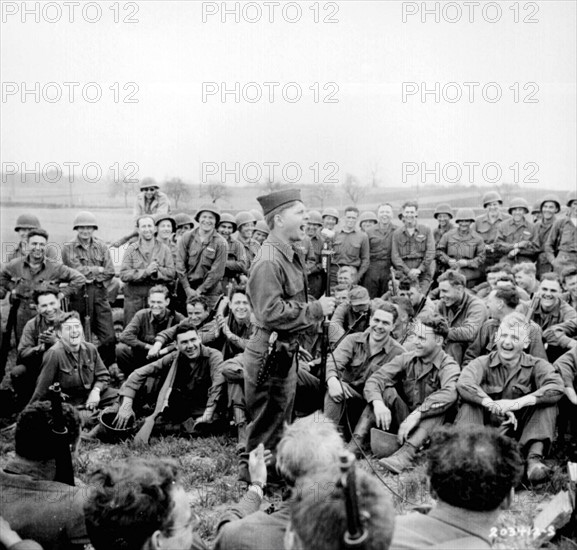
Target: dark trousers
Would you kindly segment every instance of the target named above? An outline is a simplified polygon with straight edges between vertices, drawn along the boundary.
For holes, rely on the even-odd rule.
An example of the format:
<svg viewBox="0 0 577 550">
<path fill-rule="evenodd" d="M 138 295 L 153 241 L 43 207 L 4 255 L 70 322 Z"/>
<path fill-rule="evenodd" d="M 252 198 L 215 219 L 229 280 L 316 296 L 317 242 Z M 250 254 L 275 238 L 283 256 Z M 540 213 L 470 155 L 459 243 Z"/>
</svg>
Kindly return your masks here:
<svg viewBox="0 0 577 550">
<path fill-rule="evenodd" d="M 33 394 L 39 374 L 41 370 L 42 358 L 29 361 L 25 364 L 19 364 L 14 367 L 10 373 L 11 384 L 16 396 L 16 402 L 18 410 L 21 410 L 30 400 Z"/>
<path fill-rule="evenodd" d="M 391 263 L 387 260 L 372 260 L 363 278 L 362 284 L 367 290 L 371 299 L 375 298 L 379 298 L 388 291 L 388 284 L 390 276 L 390 271 Z"/>
<path fill-rule="evenodd" d="M 98 339 L 98 351 L 104 363 L 107 367 L 111 365 L 116 361 L 115 352 L 115 337 L 112 319 L 112 313 L 109 301 L 106 286 L 98 284 L 89 284 L 87 287 L 87 298 L 84 297 L 84 288 L 70 298 L 70 308 L 78 312 L 83 323 L 87 314 L 90 316 L 90 325 L 92 332 Z M 86 302 L 88 302 L 88 313 L 86 310 Z"/>
<path fill-rule="evenodd" d="M 147 351 L 139 348 L 134 348 L 123 343 L 118 343 L 116 346 L 116 355 L 118 367 L 124 374 L 127 377 L 135 370 L 152 361 L 147 358 Z"/>
<path fill-rule="evenodd" d="M 344 399 L 339 402 L 334 401 L 327 392 L 324 399 L 324 407 L 323 411 L 326 417 L 332 421 L 337 426 L 342 428 L 346 439 L 351 435 L 364 409 L 367 404 L 362 395 L 363 390 L 363 386 L 353 386 L 344 381 L 342 386 L 346 386 L 352 393 L 352 397 L 346 399 L 346 410 L 347 416 L 345 416 L 345 401 Z"/>
<path fill-rule="evenodd" d="M 128 283 L 124 285 L 123 289 L 124 295 L 124 326 L 126 327 L 138 311 L 147 307 L 148 305 L 148 293 L 152 285 L 141 285 Z"/>
<path fill-rule="evenodd" d="M 514 412 L 516 418 L 518 423 L 517 430 L 513 431 L 511 427 L 506 434 L 517 440 L 523 448 L 529 443 L 533 441 L 544 441 L 546 449 L 554 438 L 557 413 L 557 405 L 542 406 L 526 407 Z M 456 419 L 456 423 L 460 425 L 473 424 L 499 427 L 503 419 L 492 414 L 482 406 L 471 403 L 462 403 L 461 407 Z"/>
</svg>

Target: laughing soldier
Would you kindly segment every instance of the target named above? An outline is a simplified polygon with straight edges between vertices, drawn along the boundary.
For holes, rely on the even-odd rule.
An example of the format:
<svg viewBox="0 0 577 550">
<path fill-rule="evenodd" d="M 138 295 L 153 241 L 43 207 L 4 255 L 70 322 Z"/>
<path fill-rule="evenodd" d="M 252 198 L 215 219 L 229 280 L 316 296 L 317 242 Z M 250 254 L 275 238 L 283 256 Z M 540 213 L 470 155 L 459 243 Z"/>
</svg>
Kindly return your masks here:
<svg viewBox="0 0 577 550">
<path fill-rule="evenodd" d="M 333 314 L 335 299 L 322 296 L 318 301 L 307 302 L 307 278 L 304 260 L 293 246 L 305 237 L 305 207 L 301 201 L 300 190 L 289 189 L 258 197 L 271 232 L 256 256 L 251 269 L 247 290 L 256 321 L 256 328 L 247 345 L 244 353 L 245 375 L 245 390 L 247 409 L 251 422 L 248 428 L 247 441 L 247 453 L 263 442 L 266 449 L 274 450 L 280 438 L 284 422 L 290 422 L 297 382 L 297 372 L 294 356 L 298 346 L 297 340 L 300 332 L 309 328 L 322 320 L 323 316 Z M 243 455 L 240 479 L 248 481 L 247 455 Z M 271 346 L 270 341 L 272 332 L 277 332 L 278 338 L 275 344 Z M 275 353 L 275 360 L 267 362 L 268 353 Z M 261 369 L 271 366 L 269 371 Z"/>
</svg>

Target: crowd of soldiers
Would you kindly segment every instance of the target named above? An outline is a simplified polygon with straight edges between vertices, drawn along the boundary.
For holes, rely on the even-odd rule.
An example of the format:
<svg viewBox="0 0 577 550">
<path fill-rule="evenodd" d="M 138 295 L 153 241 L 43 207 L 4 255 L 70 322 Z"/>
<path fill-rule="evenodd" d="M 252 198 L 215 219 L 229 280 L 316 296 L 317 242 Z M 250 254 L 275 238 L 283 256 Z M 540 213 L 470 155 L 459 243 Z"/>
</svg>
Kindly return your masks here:
<svg viewBox="0 0 577 550">
<path fill-rule="evenodd" d="M 144 184 L 134 207 L 135 231 L 109 245 L 95 236 L 99 223 L 91 212 L 78 212 L 73 221 L 76 239 L 55 247 L 35 216 L 22 213 L 14 227 L 20 239 L 0 271 L 0 298 L 9 294 L 10 312 L 3 338 L 3 368 L 13 329 L 17 344 L 16 365 L 7 373 L 16 409 L 47 399 L 49 389 L 56 381 L 81 416 L 85 440 L 132 432 L 143 443 L 154 433 L 199 436 L 236 427 L 241 465 L 239 478 L 251 483 L 250 458 L 259 447 L 274 452 L 269 464 L 269 483 L 275 478 L 274 453 L 287 423 L 323 408 L 325 421 L 337 427 L 348 442 L 347 449 L 359 457 L 370 449 L 382 467 L 396 475 L 412 467 L 420 450 L 442 424 L 491 426 L 519 442 L 525 461 L 525 476 L 532 483 L 544 482 L 551 473 L 545 459 L 556 441 L 563 442 L 575 434 L 574 414 L 577 398 L 577 193 L 571 191 L 565 201 L 548 194 L 532 209 L 523 198 L 512 199 L 505 210 L 500 194 L 490 190 L 483 198 L 484 215 L 476 216 L 473 210 L 440 203 L 434 211 L 435 229 L 419 220 L 416 200 L 401 204 L 397 222 L 392 204 L 379 204 L 375 212 L 359 212 L 358 208 L 306 210 L 296 189 L 259 197 L 260 209 L 223 214 L 215 203 L 200 205 L 194 217 L 172 213 L 168 198 L 155 185 Z M 114 268 L 110 248 L 126 244 L 119 271 Z M 123 309 L 112 307 L 123 297 Z"/>
</svg>

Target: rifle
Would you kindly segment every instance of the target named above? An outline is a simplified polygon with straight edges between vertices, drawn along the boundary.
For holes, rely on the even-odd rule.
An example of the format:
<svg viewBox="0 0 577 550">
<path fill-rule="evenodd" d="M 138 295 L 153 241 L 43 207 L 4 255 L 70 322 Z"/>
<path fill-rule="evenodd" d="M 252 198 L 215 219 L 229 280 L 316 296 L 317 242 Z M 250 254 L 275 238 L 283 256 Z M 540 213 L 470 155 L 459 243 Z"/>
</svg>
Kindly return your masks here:
<svg viewBox="0 0 577 550">
<path fill-rule="evenodd" d="M 0 381 L 4 376 L 5 368 L 11 345 L 12 332 L 15 332 L 17 313 L 20 306 L 20 298 L 13 298 L 9 313 L 5 330 L 2 334 L 2 342 L 0 350 Z"/>
<path fill-rule="evenodd" d="M 391 265 L 390 270 L 392 289 L 392 296 L 397 296 L 398 294 L 399 287 L 398 286 L 398 281 L 397 283 L 395 272 L 393 267 Z"/>
<path fill-rule="evenodd" d="M 340 456 L 340 465 L 341 475 L 336 485 L 343 490 L 345 500 L 345 504 L 347 525 L 347 529 L 343 536 L 344 548 L 351 549 L 356 548 L 361 549 L 365 547 L 365 543 L 368 537 L 368 531 L 363 523 L 359 507 L 354 460 L 351 453 L 345 452 Z"/>
<path fill-rule="evenodd" d="M 85 311 L 84 322 L 84 336 L 86 341 L 92 343 L 91 319 L 90 312 L 90 304 L 88 290 L 88 284 L 85 284 L 84 287 L 84 295 L 83 295 Z"/>
<path fill-rule="evenodd" d="M 326 369 L 329 350 L 329 330 L 330 320 L 329 316 L 325 316 L 322 326 L 321 349 L 321 359 L 319 371 L 320 383 L 324 393 L 326 382 Z M 322 266 L 325 276 L 325 296 L 330 298 L 331 294 L 330 281 L 331 262 L 333 251 L 327 239 L 323 244 L 323 247 L 321 253 L 321 260 Z"/>
<path fill-rule="evenodd" d="M 55 441 L 56 469 L 55 481 L 67 484 L 71 486 L 75 486 L 74 477 L 74 473 L 72 463 L 72 455 L 70 449 L 70 435 L 65 423 L 62 404 L 63 404 L 63 396 L 59 382 L 49 386 L 52 417 L 51 426 Z"/>
</svg>

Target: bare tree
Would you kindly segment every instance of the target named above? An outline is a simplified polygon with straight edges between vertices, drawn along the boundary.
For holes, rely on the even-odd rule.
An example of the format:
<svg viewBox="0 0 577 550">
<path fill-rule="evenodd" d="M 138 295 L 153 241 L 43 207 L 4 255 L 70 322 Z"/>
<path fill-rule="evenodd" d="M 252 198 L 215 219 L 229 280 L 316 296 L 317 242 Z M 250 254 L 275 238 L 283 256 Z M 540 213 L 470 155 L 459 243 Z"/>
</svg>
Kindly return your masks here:
<svg viewBox="0 0 577 550">
<path fill-rule="evenodd" d="M 360 182 L 357 177 L 351 174 L 347 173 L 343 185 L 343 189 L 345 193 L 350 199 L 355 206 L 362 198 L 363 198 L 367 191 L 367 185 Z"/>
<path fill-rule="evenodd" d="M 230 192 L 228 187 L 222 182 L 212 180 L 214 181 L 209 181 L 207 185 L 201 186 L 200 191 L 200 197 L 206 196 L 210 197 L 213 203 L 215 203 L 219 200 L 223 200 L 229 196 Z"/>
<path fill-rule="evenodd" d="M 176 177 L 170 179 L 165 182 L 163 186 L 163 190 L 170 199 L 172 199 L 175 209 L 177 209 L 180 201 L 184 201 L 189 199 L 192 197 L 192 193 L 191 186 L 185 183 L 181 178 Z"/>
<path fill-rule="evenodd" d="M 374 162 L 371 166 L 370 168 L 369 175 L 369 179 L 371 187 L 375 188 L 378 187 L 381 180 L 379 176 L 380 167 L 379 166 L 378 162 Z"/>
<path fill-rule="evenodd" d="M 320 208 L 323 209 L 325 205 L 325 201 L 331 196 L 336 194 L 336 185 L 332 184 L 321 181 L 313 186 L 313 190 L 310 197 L 317 199 L 320 204 Z"/>
</svg>

